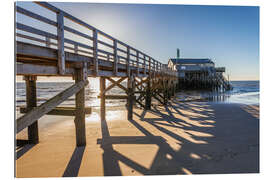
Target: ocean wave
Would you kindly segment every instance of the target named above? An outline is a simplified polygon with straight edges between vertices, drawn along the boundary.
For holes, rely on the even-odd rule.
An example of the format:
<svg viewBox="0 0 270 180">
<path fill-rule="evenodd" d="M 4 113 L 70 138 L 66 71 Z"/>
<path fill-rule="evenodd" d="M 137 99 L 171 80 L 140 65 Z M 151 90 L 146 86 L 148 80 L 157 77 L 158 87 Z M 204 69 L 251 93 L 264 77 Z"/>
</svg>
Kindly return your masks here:
<svg viewBox="0 0 270 180">
<path fill-rule="evenodd" d="M 238 89 L 231 91 L 233 92 L 228 92 L 228 94 L 239 94 L 254 93 L 259 93 L 259 90 L 257 89 L 239 89 L 237 90 Z"/>
</svg>

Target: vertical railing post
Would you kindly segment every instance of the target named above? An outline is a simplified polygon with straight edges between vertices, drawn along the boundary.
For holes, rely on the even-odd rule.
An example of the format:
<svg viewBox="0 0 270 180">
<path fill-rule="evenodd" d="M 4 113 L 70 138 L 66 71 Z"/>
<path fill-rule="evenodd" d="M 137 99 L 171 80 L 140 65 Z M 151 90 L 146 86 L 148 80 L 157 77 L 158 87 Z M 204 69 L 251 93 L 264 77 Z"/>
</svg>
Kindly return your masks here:
<svg viewBox="0 0 270 180">
<path fill-rule="evenodd" d="M 98 67 L 99 69 L 98 65 L 99 67 L 98 56 L 98 34 L 97 29 L 94 29 L 93 32 L 93 49 L 94 65 L 94 75 L 98 76 Z"/>
<path fill-rule="evenodd" d="M 78 45 L 74 45 L 74 50 L 75 54 L 78 54 Z"/>
<path fill-rule="evenodd" d="M 136 62 L 137 70 L 136 68 L 137 72 L 136 71 L 138 77 L 139 73 L 139 53 L 136 49 Z"/>
<path fill-rule="evenodd" d="M 127 76 L 130 77 L 130 48 L 128 45 L 127 50 L 127 59 L 126 64 L 127 72 Z"/>
<path fill-rule="evenodd" d="M 156 62 L 158 61 L 154 60 L 153 63 L 154 69 L 153 67 L 154 71 L 153 69 L 154 73 L 154 77 L 155 77 L 157 69 L 156 71 Z"/>
<path fill-rule="evenodd" d="M 114 51 L 113 49 L 114 53 L 114 67 L 113 71 L 115 76 L 117 76 L 118 68 L 118 62 L 117 47 L 117 40 L 114 39 L 113 43 Z"/>
<path fill-rule="evenodd" d="M 45 38 L 46 43 L 46 47 L 50 48 L 50 38 L 48 37 Z"/>
<path fill-rule="evenodd" d="M 58 53 L 58 66 L 59 74 L 63 75 L 65 72 L 65 60 L 64 43 L 64 21 L 63 12 L 61 11 L 57 13 L 57 31 Z"/>
<path fill-rule="evenodd" d="M 144 75 L 146 75 L 146 57 L 144 53 L 143 58 L 144 56 L 144 66 L 143 64 L 144 68 Z"/>
<path fill-rule="evenodd" d="M 149 57 L 149 63 L 148 67 L 149 66 L 148 74 L 150 77 L 151 73 L 151 57 Z"/>
</svg>

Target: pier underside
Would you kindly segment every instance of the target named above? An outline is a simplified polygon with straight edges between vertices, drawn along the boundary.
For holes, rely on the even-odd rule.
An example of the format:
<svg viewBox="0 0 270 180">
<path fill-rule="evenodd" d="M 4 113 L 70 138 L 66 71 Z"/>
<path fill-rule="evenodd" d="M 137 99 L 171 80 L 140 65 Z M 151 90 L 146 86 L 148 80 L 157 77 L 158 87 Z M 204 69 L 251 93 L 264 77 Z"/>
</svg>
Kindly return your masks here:
<svg viewBox="0 0 270 180">
<path fill-rule="evenodd" d="M 179 77 L 179 86 L 181 90 L 201 90 L 220 91 L 224 91 L 229 90 L 232 88 L 230 84 L 224 77 L 221 72 L 210 73 L 207 71 L 188 71 L 190 72 L 185 72 L 185 76 L 183 77 Z"/>
<path fill-rule="evenodd" d="M 177 77 L 169 75 L 161 71 L 152 71 L 148 68 L 124 64 L 119 62 L 117 64 L 109 59 L 98 59 L 98 69 L 95 70 L 94 58 L 70 52 L 65 52 L 65 74 L 59 74 L 58 57 L 58 50 L 50 48 L 17 41 L 16 62 L 16 76 L 23 76 L 26 83 L 26 91 L 28 99 L 26 107 L 21 107 L 21 112 L 25 114 L 16 120 L 17 133 L 28 127 L 28 143 L 35 144 L 39 142 L 38 123 L 38 119 L 45 115 L 55 115 L 74 116 L 77 146 L 83 146 L 86 144 L 85 133 L 85 113 L 91 113 L 91 109 L 85 107 L 85 86 L 89 83 L 87 77 L 100 77 L 100 93 L 99 97 L 101 102 L 100 113 L 101 120 L 105 120 L 106 114 L 106 99 L 127 99 L 128 119 L 132 119 L 133 113 L 133 106 L 137 104 L 142 108 L 149 110 L 151 109 L 151 100 L 152 98 L 162 104 L 166 104 L 176 91 Z M 36 81 L 38 76 L 72 77 L 75 81 L 74 85 L 65 90 L 39 106 L 37 106 L 36 85 Z M 57 107 L 64 101 L 75 94 L 75 102 L 76 106 L 74 108 L 64 107 Z M 115 86 L 123 90 L 127 96 L 111 95 L 106 95 L 107 92 Z M 110 86 L 106 87 L 106 81 L 110 82 Z M 126 87 L 120 83 L 127 81 Z M 117 71 L 114 70 L 117 66 Z M 19 139 L 17 142 L 20 143 Z"/>
</svg>

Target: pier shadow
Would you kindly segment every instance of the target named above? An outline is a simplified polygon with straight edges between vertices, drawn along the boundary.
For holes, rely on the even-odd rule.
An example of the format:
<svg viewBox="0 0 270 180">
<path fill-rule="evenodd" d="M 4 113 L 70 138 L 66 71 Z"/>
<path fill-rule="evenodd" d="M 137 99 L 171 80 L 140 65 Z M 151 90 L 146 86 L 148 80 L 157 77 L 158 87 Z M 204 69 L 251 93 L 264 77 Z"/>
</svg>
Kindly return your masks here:
<svg viewBox="0 0 270 180">
<path fill-rule="evenodd" d="M 16 150 L 17 150 L 28 144 L 30 144 L 29 140 L 21 139 L 16 139 Z"/>
<path fill-rule="evenodd" d="M 258 172 L 258 169 L 252 167 L 259 165 L 259 157 L 256 161 L 258 141 L 258 129 L 253 127 L 257 124 L 252 115 L 256 112 L 256 107 L 246 109 L 240 106 L 231 106 L 225 112 L 225 116 L 221 118 L 220 113 L 224 109 L 205 103 L 179 103 L 170 101 L 167 106 L 155 106 L 150 110 L 134 110 L 133 115 L 133 119 L 124 124 L 121 128 L 124 128 L 127 124 L 140 133 L 140 135 L 130 135 L 128 131 L 124 132 L 125 136 L 115 136 L 110 133 L 109 128 L 112 122 L 100 121 L 102 136 L 97 142 L 103 150 L 102 158 L 103 172 L 104 176 L 118 176 L 130 174 L 135 171 L 144 175 L 166 175 L 189 174 L 206 174 L 229 173 L 243 173 Z M 84 156 L 86 147 L 76 147 L 73 152 L 65 169 L 65 171 L 60 173 L 64 177 L 77 177 L 79 173 Z M 34 145 L 28 145 L 26 141 L 17 142 L 17 159 L 31 149 Z M 238 168 L 234 162 L 239 163 L 239 160 L 235 161 L 234 157 L 245 155 L 249 151 L 253 151 L 251 155 L 246 158 L 248 169 L 244 166 Z M 233 123 L 229 129 L 224 130 L 224 124 Z M 244 144 L 248 141 L 242 141 L 243 138 L 250 139 L 251 144 Z M 121 150 L 122 146 L 128 145 L 128 149 Z M 136 156 L 130 156 L 128 151 L 132 152 Z M 221 142 L 215 138 L 222 137 Z M 136 147 L 137 149 L 132 149 L 135 145 L 141 145 Z M 154 147 L 154 151 L 146 149 Z M 239 115 L 240 118 L 234 118 Z M 250 137 L 245 135 L 251 134 Z M 239 147 L 243 148 L 238 150 Z M 250 115 L 247 111 L 250 111 Z M 238 138 L 238 132 L 240 133 Z"/>
<path fill-rule="evenodd" d="M 191 154 L 195 154 L 194 156 L 200 156 L 193 152 L 177 150 L 161 136 L 157 136 L 153 134 L 146 128 L 141 125 L 139 121 L 147 122 L 161 132 L 176 140 L 176 145 L 181 146 L 184 144 L 192 144 L 192 145 L 196 151 L 196 144 L 206 144 L 207 137 L 198 137 L 192 133 L 185 133 L 188 137 L 184 137 L 166 128 L 165 126 L 182 129 L 191 129 L 195 132 L 194 128 L 195 124 L 184 122 L 190 126 L 185 127 L 181 124 L 182 120 L 173 115 L 177 113 L 182 113 L 177 111 L 177 107 L 173 107 L 173 103 L 166 107 L 162 111 L 158 106 L 149 111 L 142 111 L 140 115 L 134 111 L 134 115 L 138 117 L 131 120 L 128 120 L 131 124 L 144 134 L 144 136 L 110 136 L 108 126 L 106 121 L 101 121 L 102 139 L 98 139 L 97 142 L 104 151 L 103 156 L 104 176 L 118 176 L 122 175 L 119 163 L 120 162 L 140 173 L 144 175 L 165 175 L 186 174 L 190 174 L 192 169 L 188 168 L 194 161 L 190 155 Z M 158 146 L 158 150 L 154 157 L 153 161 L 150 168 L 147 168 L 128 157 L 113 149 L 113 144 L 152 144 Z M 148 113 L 156 114 L 157 118 L 147 118 L 144 116 Z M 205 111 L 203 113 L 206 119 L 209 119 L 211 112 Z M 202 126 L 196 129 L 202 133 Z M 209 123 L 202 122 L 203 126 Z M 208 124 L 212 126 L 212 123 Z"/>
<path fill-rule="evenodd" d="M 16 160 L 18 160 L 20 158 L 26 153 L 33 148 L 36 144 L 30 144 L 29 140 L 27 140 L 17 139 L 16 142 Z"/>
<path fill-rule="evenodd" d="M 258 120 L 259 120 L 260 115 L 259 112 L 259 107 L 255 105 L 250 105 L 246 106 L 241 106 L 242 109 L 251 115 Z"/>
<path fill-rule="evenodd" d="M 106 120 L 102 120 L 104 121 L 101 121 L 102 139 L 104 143 L 101 144 L 101 148 L 105 151 L 104 152 L 102 156 L 103 158 L 103 162 L 104 176 L 118 176 L 122 175 L 118 161 L 119 158 L 117 153 L 114 150 L 112 144 L 110 140 L 110 135 L 108 127 Z"/>
<path fill-rule="evenodd" d="M 142 110 L 138 113 L 135 111 L 133 112 L 134 118 L 128 121 L 144 135 L 142 136 L 110 136 L 108 126 L 106 121 L 101 121 L 102 131 L 102 139 L 98 139 L 96 143 L 100 144 L 104 152 L 103 156 L 104 176 L 123 175 L 120 168 L 119 163 L 124 164 L 130 168 L 144 175 L 165 175 L 188 174 L 199 174 L 238 173 L 259 172 L 256 168 L 250 169 L 240 168 L 233 169 L 232 167 L 226 168 L 231 164 L 222 164 L 223 168 L 215 168 L 215 163 L 221 162 L 223 158 L 230 158 L 228 162 L 234 162 L 233 158 L 237 152 L 238 144 L 237 140 L 231 143 L 226 144 L 218 142 L 215 139 L 220 132 L 223 133 L 223 123 L 229 123 L 225 121 L 221 122 L 217 122 L 216 110 L 213 106 L 206 103 L 177 103 L 172 101 L 166 106 L 156 106 L 149 110 Z M 149 168 L 146 168 L 144 164 L 138 163 L 138 160 L 129 158 L 112 147 L 117 144 L 150 144 L 157 145 L 158 149 Z M 156 133 L 152 128 L 157 129 L 161 136 L 155 135 Z M 231 146 L 235 150 L 227 150 L 226 148 Z M 249 144 L 239 145 L 244 148 Z M 249 114 L 245 114 L 246 117 L 251 118 Z M 155 115 L 149 117 L 148 113 Z M 145 122 L 149 126 L 144 126 Z M 250 132 L 256 134 L 257 132 Z M 149 125 L 152 127 L 150 130 Z"/>
<path fill-rule="evenodd" d="M 63 177 L 77 177 L 78 175 L 81 164 L 82 158 L 83 158 L 83 154 L 85 150 L 85 146 L 79 146 L 81 147 L 76 147 L 68 164 L 64 172 Z"/>
</svg>

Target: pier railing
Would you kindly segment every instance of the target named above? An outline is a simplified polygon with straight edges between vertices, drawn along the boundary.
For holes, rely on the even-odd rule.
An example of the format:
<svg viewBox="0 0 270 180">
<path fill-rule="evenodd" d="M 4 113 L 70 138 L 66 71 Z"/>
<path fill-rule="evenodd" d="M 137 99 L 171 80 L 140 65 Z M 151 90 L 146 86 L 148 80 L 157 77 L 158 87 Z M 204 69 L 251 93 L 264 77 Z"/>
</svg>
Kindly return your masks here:
<svg viewBox="0 0 270 180">
<path fill-rule="evenodd" d="M 16 5 L 16 12 L 24 15 L 44 24 L 45 23 L 44 27 L 40 28 L 36 28 L 23 22 L 16 22 L 16 40 L 21 39 L 21 40 L 42 46 L 57 49 L 57 62 L 58 72 L 60 75 L 64 75 L 66 70 L 66 61 L 65 52 L 71 52 L 77 54 L 91 57 L 93 60 L 93 72 L 97 77 L 99 74 L 99 66 L 101 65 L 100 60 L 111 61 L 113 65 L 112 69 L 115 76 L 117 76 L 119 64 L 125 64 L 127 76 L 130 76 L 130 71 L 132 70 L 138 73 L 136 74 L 143 73 L 146 77 L 146 74 L 150 74 L 153 72 L 161 72 L 173 76 L 177 76 L 177 72 L 170 69 L 165 65 L 143 52 L 121 41 L 90 25 L 60 9 L 46 2 L 34 2 L 38 5 L 54 13 L 56 17 L 56 21 L 25 9 Z M 53 27 L 55 33 L 47 32 L 45 26 Z M 76 28 L 72 27 L 71 24 L 77 26 Z M 85 61 L 79 59 L 76 61 Z"/>
</svg>

